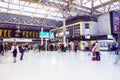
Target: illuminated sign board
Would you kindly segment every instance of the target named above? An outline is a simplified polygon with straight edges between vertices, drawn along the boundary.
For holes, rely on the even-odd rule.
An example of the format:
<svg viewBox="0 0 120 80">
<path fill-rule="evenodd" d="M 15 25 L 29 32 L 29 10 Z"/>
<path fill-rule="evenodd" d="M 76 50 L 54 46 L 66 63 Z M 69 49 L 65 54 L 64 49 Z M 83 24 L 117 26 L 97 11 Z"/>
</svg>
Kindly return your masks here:
<svg viewBox="0 0 120 80">
<path fill-rule="evenodd" d="M 10 38 L 6 39 L 3 39 L 3 42 L 32 42 L 32 39 L 20 38 Z"/>
<path fill-rule="evenodd" d="M 37 31 L 23 30 L 22 29 L 20 33 L 15 32 L 17 31 L 13 29 L 0 29 L 0 38 L 39 38 L 39 32 Z"/>
<path fill-rule="evenodd" d="M 56 33 L 56 37 L 63 37 L 64 33 L 65 32 L 59 32 L 61 33 Z M 69 36 L 70 33 L 68 32 L 70 31 L 66 31 L 66 36 Z"/>
<path fill-rule="evenodd" d="M 51 32 L 42 32 L 44 33 L 40 32 L 39 33 L 39 37 L 43 37 L 42 36 L 45 38 L 54 38 L 54 33 L 53 32 L 49 33 Z"/>
</svg>

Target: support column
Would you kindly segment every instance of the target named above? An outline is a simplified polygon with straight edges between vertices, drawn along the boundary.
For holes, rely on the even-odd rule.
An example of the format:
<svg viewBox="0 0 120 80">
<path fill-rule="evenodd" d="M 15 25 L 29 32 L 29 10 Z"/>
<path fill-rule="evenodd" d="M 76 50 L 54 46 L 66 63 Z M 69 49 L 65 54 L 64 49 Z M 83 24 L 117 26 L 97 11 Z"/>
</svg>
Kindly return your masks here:
<svg viewBox="0 0 120 80">
<path fill-rule="evenodd" d="M 63 43 L 66 48 L 66 22 L 64 17 L 63 22 L 63 34 L 64 32 L 63 39 Z"/>
<path fill-rule="evenodd" d="M 45 49 L 47 52 L 47 44 L 48 46 L 47 41 L 48 39 L 46 37 L 46 41 L 45 44 L 46 44 Z"/>
<path fill-rule="evenodd" d="M 43 45 L 43 27 L 41 27 L 41 34 L 42 32 L 41 39 L 41 45 Z"/>
</svg>

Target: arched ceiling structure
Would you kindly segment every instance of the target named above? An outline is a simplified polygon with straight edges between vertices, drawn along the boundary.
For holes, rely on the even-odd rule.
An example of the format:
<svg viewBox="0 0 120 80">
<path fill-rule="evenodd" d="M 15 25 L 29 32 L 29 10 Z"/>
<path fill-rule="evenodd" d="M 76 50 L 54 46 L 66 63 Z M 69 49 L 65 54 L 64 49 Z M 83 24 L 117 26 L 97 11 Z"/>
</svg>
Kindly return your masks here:
<svg viewBox="0 0 120 80">
<path fill-rule="evenodd" d="M 54 20 L 51 23 L 54 21 L 61 21 L 63 20 L 63 12 L 65 12 L 66 19 L 67 18 L 74 17 L 79 15 L 82 16 L 86 15 L 91 16 L 96 16 L 96 17 L 107 12 L 109 12 L 115 10 L 119 11 L 120 9 L 120 0 L 0 0 L 0 13 L 7 13 L 21 15 L 25 16 L 29 16 L 31 18 L 41 18 L 41 25 L 43 25 L 47 22 L 44 22 L 49 19 L 52 20 Z"/>
</svg>

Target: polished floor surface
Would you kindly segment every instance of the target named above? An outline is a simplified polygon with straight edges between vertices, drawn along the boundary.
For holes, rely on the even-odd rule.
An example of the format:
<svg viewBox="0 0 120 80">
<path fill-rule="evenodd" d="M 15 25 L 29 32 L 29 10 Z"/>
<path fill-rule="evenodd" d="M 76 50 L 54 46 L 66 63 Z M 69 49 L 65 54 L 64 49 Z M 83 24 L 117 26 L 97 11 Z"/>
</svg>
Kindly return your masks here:
<svg viewBox="0 0 120 80">
<path fill-rule="evenodd" d="M 11 55 L 9 51 L 9 53 L 5 54 L 5 56 L 1 56 L 0 71 L 0 80 L 120 80 L 120 64 L 114 64 L 115 56 L 116 55 L 110 54 L 107 52 L 101 52 L 101 61 L 91 61 L 91 55 L 88 55 L 88 52 L 82 52 L 82 51 L 77 53 L 71 52 L 64 53 L 52 52 L 41 52 L 39 53 L 30 51 L 30 52 L 25 53 L 23 62 L 19 60 L 20 55 L 18 53 L 17 58 L 17 62 L 15 63 L 13 63 L 12 53 Z"/>
</svg>

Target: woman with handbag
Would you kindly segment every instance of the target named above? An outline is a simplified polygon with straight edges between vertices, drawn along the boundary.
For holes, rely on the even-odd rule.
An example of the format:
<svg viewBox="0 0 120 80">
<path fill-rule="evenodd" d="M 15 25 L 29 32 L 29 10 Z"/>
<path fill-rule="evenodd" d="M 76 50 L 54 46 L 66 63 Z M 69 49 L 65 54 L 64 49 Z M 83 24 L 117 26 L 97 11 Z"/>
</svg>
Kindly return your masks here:
<svg viewBox="0 0 120 80">
<path fill-rule="evenodd" d="M 92 50 L 93 54 L 93 58 L 95 58 L 95 60 L 100 61 L 100 46 L 98 42 L 99 41 L 96 41 L 94 46 Z"/>
</svg>

